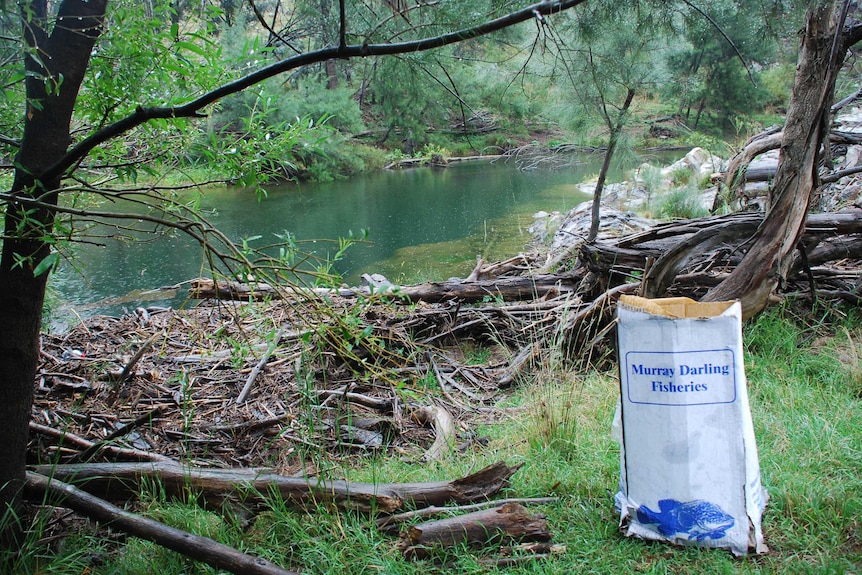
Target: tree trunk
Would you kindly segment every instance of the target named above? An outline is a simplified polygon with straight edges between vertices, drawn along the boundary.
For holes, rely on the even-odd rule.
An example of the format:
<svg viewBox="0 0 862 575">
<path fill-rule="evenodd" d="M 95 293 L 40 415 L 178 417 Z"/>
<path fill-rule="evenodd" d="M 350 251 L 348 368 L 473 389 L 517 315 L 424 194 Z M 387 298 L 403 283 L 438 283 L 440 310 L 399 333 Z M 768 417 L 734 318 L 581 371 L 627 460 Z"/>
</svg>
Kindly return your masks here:
<svg viewBox="0 0 862 575">
<path fill-rule="evenodd" d="M 19 517 L 21 490 L 25 477 L 25 459 L 35 371 L 38 363 L 41 316 L 48 271 L 36 275 L 37 268 L 50 254 L 49 238 L 53 228 L 54 210 L 42 207 L 34 210 L 25 200 L 37 198 L 49 204 L 56 204 L 59 179 L 40 182 L 37 176 L 64 156 L 70 141 L 70 122 L 78 92 L 96 39 L 101 31 L 107 0 L 66 0 L 60 5 L 53 30 L 49 28 L 47 0 L 22 3 L 23 34 L 31 54 L 39 54 L 39 59 L 29 56 L 25 59 L 27 104 L 23 139 L 16 160 L 16 170 L 11 194 L 22 200 L 8 202 L 5 207 L 5 229 L 0 268 L 0 369 L 4 379 L 0 387 L 0 467 L 0 518 L 10 512 Z M 0 528 L 0 546 L 13 549 L 19 534 L 15 526 L 4 522 Z"/>
<path fill-rule="evenodd" d="M 810 197 L 817 180 L 817 160 L 823 140 L 828 132 L 829 113 L 836 78 L 844 57 L 844 45 L 835 41 L 839 25 L 835 1 L 819 1 L 808 7 L 794 83 L 781 145 L 779 166 L 772 192 L 770 209 L 743 261 L 726 280 L 707 294 L 704 301 L 741 299 L 744 317 L 751 317 L 765 307 L 773 291 L 785 278 L 791 262 L 792 253 L 803 230 Z"/>
<path fill-rule="evenodd" d="M 600 220 L 600 207 L 603 188 L 614 152 L 625 123 L 626 115 L 635 95 L 635 91 L 631 88 L 629 88 L 623 105 L 619 112 L 616 123 L 610 122 L 610 118 L 606 116 L 611 131 L 608 146 L 596 185 L 593 198 L 591 227 L 588 235 L 587 242 L 592 242 L 596 239 L 598 232 Z"/>
<path fill-rule="evenodd" d="M 326 61 L 325 66 L 325 70 L 327 78 L 327 90 L 334 90 L 338 88 L 339 84 L 337 73 L 337 67 L 335 59 L 331 59 Z"/>
</svg>

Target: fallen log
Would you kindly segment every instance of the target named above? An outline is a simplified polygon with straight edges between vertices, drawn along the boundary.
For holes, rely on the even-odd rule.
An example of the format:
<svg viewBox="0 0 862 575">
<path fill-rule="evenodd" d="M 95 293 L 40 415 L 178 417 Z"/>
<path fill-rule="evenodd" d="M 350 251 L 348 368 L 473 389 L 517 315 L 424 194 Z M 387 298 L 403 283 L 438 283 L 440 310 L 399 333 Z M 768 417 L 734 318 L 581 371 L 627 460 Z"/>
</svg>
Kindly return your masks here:
<svg viewBox="0 0 862 575">
<path fill-rule="evenodd" d="M 27 471 L 25 489 L 28 497 L 37 501 L 65 507 L 108 525 L 114 529 L 150 541 L 221 570 L 225 570 L 240 575 L 296 575 L 295 572 L 285 570 L 262 558 L 253 557 L 214 540 L 171 527 L 149 518 L 126 511 L 73 486 L 53 478 Z"/>
<path fill-rule="evenodd" d="M 451 502 L 466 503 L 489 498 L 508 485 L 508 480 L 520 467 L 499 462 L 463 478 L 447 481 L 415 483 L 372 484 L 301 477 L 286 477 L 274 473 L 250 469 L 206 469 L 161 462 L 138 463 L 99 463 L 34 466 L 34 471 L 69 483 L 109 501 L 123 501 L 138 496 L 144 483 L 159 485 L 169 497 L 187 498 L 194 493 L 208 506 L 217 508 L 231 502 L 251 507 L 265 505 L 267 496 L 277 493 L 288 503 L 307 508 L 324 502 L 366 513 L 392 513 L 404 510 L 406 506 L 423 507 Z"/>
<path fill-rule="evenodd" d="M 29 426 L 30 433 L 36 433 L 57 439 L 61 447 L 65 443 L 83 449 L 90 456 L 102 454 L 128 461 L 148 461 L 175 462 L 172 458 L 153 452 L 121 447 L 105 442 L 93 442 L 65 430 L 57 429 L 30 421 Z"/>
<path fill-rule="evenodd" d="M 432 506 L 379 518 L 375 521 L 377 528 L 386 533 L 395 534 L 400 528 L 400 524 L 418 518 L 426 519 L 430 517 L 459 512 L 470 512 L 492 508 L 498 508 L 503 505 L 513 503 L 524 505 L 531 504 L 547 504 L 560 502 L 558 497 L 540 497 L 536 498 L 514 498 L 492 501 L 488 501 L 456 507 L 436 507 Z"/>
<path fill-rule="evenodd" d="M 489 297 L 507 300 L 529 300 L 545 297 L 552 297 L 562 293 L 575 291 L 580 278 L 569 274 L 545 274 L 541 275 L 503 277 L 490 280 L 471 281 L 451 280 L 394 287 L 386 291 L 374 290 L 375 295 L 385 294 L 405 303 L 425 302 L 438 303 L 450 300 L 458 300 L 464 302 L 477 302 Z M 332 289 L 304 288 L 285 286 L 276 287 L 265 283 L 248 284 L 232 281 L 215 281 L 204 277 L 190 281 L 190 297 L 200 299 L 212 299 L 246 301 L 254 301 L 285 298 L 289 296 L 310 297 L 328 295 L 337 295 L 343 297 L 369 296 L 373 292 L 366 287 Z"/>
<path fill-rule="evenodd" d="M 612 285 L 627 275 L 634 276 L 648 268 L 644 279 L 647 297 L 660 297 L 685 267 L 691 262 L 709 255 L 709 251 L 719 244 L 734 246 L 743 244 L 754 235 L 763 221 L 763 214 L 742 213 L 666 223 L 644 232 L 636 233 L 613 242 L 598 242 L 582 246 L 581 258 L 592 272 L 608 278 Z M 816 262 L 822 263 L 828 258 L 858 257 L 856 234 L 862 233 L 862 210 L 852 209 L 848 211 L 808 214 L 801 242 L 815 244 L 828 240 L 834 248 L 818 250 Z"/>
<path fill-rule="evenodd" d="M 545 516 L 541 514 L 531 515 L 525 507 L 516 503 L 508 503 L 498 508 L 478 511 L 455 517 L 426 522 L 412 527 L 402 532 L 398 546 L 407 557 L 423 559 L 434 546 L 450 547 L 464 543 L 472 546 L 494 544 L 509 544 L 526 541 L 549 541 L 551 537 Z"/>
</svg>

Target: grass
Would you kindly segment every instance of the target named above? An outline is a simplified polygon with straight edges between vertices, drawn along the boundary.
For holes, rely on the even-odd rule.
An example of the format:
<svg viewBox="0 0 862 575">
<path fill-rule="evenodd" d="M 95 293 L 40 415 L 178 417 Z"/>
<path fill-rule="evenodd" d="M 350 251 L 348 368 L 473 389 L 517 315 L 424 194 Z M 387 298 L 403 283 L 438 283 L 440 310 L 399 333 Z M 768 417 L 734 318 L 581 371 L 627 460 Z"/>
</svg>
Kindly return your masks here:
<svg viewBox="0 0 862 575">
<path fill-rule="evenodd" d="M 560 501 L 533 509 L 546 515 L 555 541 L 566 550 L 549 558 L 498 569 L 481 564 L 483 557 L 496 557 L 495 550 L 449 549 L 420 561 L 406 561 L 395 547 L 395 540 L 377 531 L 371 518 L 323 506 L 306 513 L 295 512 L 276 500 L 246 531 L 238 523 L 193 506 L 169 503 L 156 495 L 143 501 L 144 512 L 168 523 L 204 534 L 303 573 L 392 574 L 478 573 L 545 574 L 597 573 L 806 574 L 862 574 L 862 409 L 858 361 L 862 331 L 858 310 L 799 316 L 788 306 L 777 306 L 745 326 L 746 367 L 763 479 L 771 497 L 762 523 L 770 554 L 735 559 L 728 551 L 675 547 L 621 537 L 612 500 L 618 481 L 620 451 L 609 435 L 617 394 L 616 373 L 575 373 L 552 361 L 505 401 L 503 415 L 473 430 L 488 441 L 442 464 L 417 464 L 410 458 L 381 456 L 344 463 L 339 473 L 352 480 L 381 483 L 437 480 L 464 475 L 501 459 L 510 464 L 523 463 L 505 497 L 557 496 Z M 66 574 L 184 574 L 217 572 L 150 543 L 130 538 L 120 545 L 83 529 L 48 551 L 34 537 L 15 573 Z M 856 357 L 857 364 L 839 361 Z"/>
<path fill-rule="evenodd" d="M 693 186 L 685 185 L 686 186 L 677 187 L 667 191 L 656 198 L 658 206 L 657 210 L 659 215 L 663 218 L 668 219 L 692 219 L 708 215 L 708 211 L 703 205 L 702 194 L 700 190 Z"/>
</svg>

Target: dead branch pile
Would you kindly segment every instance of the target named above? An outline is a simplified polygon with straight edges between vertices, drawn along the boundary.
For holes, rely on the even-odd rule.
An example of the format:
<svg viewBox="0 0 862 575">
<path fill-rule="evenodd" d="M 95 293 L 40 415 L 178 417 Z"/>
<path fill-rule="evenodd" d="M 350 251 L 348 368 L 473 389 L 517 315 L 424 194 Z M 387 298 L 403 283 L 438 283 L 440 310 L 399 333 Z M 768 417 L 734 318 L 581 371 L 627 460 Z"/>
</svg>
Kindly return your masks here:
<svg viewBox="0 0 862 575">
<path fill-rule="evenodd" d="M 155 477 L 181 494 L 194 484 L 209 505 L 260 506 L 260 494 L 276 487 L 285 498 L 300 504 L 321 500 L 401 514 L 403 498 L 384 504 L 388 492 L 377 485 L 364 501 L 360 485 L 343 486 L 323 476 L 313 466 L 324 459 L 381 450 L 418 461 L 443 458 L 457 450 L 481 448 L 482 441 L 470 432 L 470 423 L 507 414 L 496 405 L 508 386 L 541 363 L 550 348 L 561 346 L 573 355 L 593 354 L 611 331 L 615 299 L 622 293 L 699 296 L 737 266 L 762 217 L 746 213 L 664 225 L 616 239 L 587 244 L 554 259 L 572 265 L 567 273 L 532 276 L 527 271 L 542 267 L 537 255 L 489 265 L 480 262 L 468 280 L 350 292 L 272 291 L 269 300 L 252 303 L 210 300 L 188 310 L 142 309 L 119 318 L 96 317 L 65 333 L 44 335 L 31 427 L 30 459 L 35 473 L 28 474 L 28 490 L 65 498 L 93 517 L 104 517 L 170 546 L 181 538 L 59 483 L 75 479 L 101 496 L 116 499 L 134 494 L 142 479 Z M 862 211 L 810 215 L 794 268 L 783 290 L 800 298 L 861 301 L 860 261 L 862 257 Z M 401 534 L 400 548 L 409 556 L 422 557 L 431 544 L 529 542 L 538 557 L 552 551 L 544 518 L 509 504 L 415 527 Z M 224 568 L 266 573 L 285 572 L 250 558 L 201 542 Z M 213 294 L 255 299 L 262 286 L 209 284 Z M 501 480 L 482 485 L 481 498 L 497 493 L 515 469 L 508 467 Z M 440 488 L 429 508 L 448 500 L 473 501 Z M 489 358 L 472 362 L 467 354 L 472 347 L 494 350 Z M 52 473 L 53 487 L 40 473 Z"/>
<path fill-rule="evenodd" d="M 486 298 L 470 305 L 452 296 L 452 282 L 361 297 L 315 293 L 258 303 L 212 302 L 184 311 L 139 309 L 121 318 L 96 317 L 65 334 L 44 335 L 33 422 L 32 460 L 41 462 L 74 463 L 101 457 L 130 460 L 184 459 L 200 465 L 228 467 L 269 467 L 288 475 L 304 470 L 309 453 L 347 454 L 379 450 L 396 451 L 417 460 L 441 457 L 453 449 L 468 449 L 473 439 L 464 427 L 465 417 L 494 417 L 499 395 L 542 356 L 541 351 L 561 343 L 580 354 L 593 350 L 609 331 L 616 296 L 638 290 L 651 297 L 673 294 L 698 298 L 732 269 L 744 254 L 746 240 L 757 230 L 761 215 L 743 214 L 663 224 L 619 239 L 580 246 L 573 270 L 557 276 L 557 289 L 531 290 L 535 297 L 524 301 L 530 276 L 521 275 L 524 268 L 540 268 L 523 255 L 516 259 L 523 265 L 491 266 L 510 274 L 498 280 L 502 286 L 519 277 L 522 287 L 507 299 L 493 290 L 493 278 L 455 283 L 481 285 Z M 796 266 L 783 290 L 801 297 L 860 302 L 862 284 L 858 263 L 862 253 L 862 211 L 810 215 Z M 488 361 L 468 362 L 463 351 L 476 344 L 497 350 Z M 412 306 L 392 305 L 412 301 L 409 294 L 422 294 Z M 489 278 L 479 265 L 473 276 Z"/>
<path fill-rule="evenodd" d="M 529 357 L 502 355 L 482 365 L 466 361 L 460 348 L 450 346 L 454 339 L 502 343 L 516 350 L 535 342 L 540 332 L 553 330 L 561 311 L 573 305 L 569 295 L 543 301 L 461 308 L 457 303 L 396 310 L 382 302 L 329 299 L 336 312 L 314 324 L 308 320 L 318 312 L 313 304 L 282 301 L 250 305 L 231 303 L 204 305 L 187 311 L 143 310 L 119 318 L 95 317 L 67 333 L 44 335 L 33 414 L 32 461 L 73 463 L 103 458 L 129 460 L 183 459 L 203 466 L 240 467 L 269 467 L 287 475 L 302 471 L 310 453 L 346 454 L 374 450 L 396 450 L 411 458 L 437 457 L 454 448 L 468 449 L 472 438 L 454 425 L 464 414 L 491 415 L 501 390 L 513 382 Z M 445 446 L 424 452 L 441 435 L 446 435 Z M 425 394 L 433 384 L 433 400 Z"/>
</svg>

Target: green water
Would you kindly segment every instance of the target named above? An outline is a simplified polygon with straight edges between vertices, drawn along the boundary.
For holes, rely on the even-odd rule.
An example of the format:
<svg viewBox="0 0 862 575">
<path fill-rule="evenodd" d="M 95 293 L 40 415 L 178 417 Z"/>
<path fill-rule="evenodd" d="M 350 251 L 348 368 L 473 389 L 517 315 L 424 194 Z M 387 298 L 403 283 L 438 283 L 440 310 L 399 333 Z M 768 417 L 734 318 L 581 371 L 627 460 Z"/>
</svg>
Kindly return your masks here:
<svg viewBox="0 0 862 575">
<path fill-rule="evenodd" d="M 588 198 L 576 190 L 576 185 L 599 171 L 601 156 L 587 156 L 566 169 L 520 171 L 513 163 L 464 162 L 442 169 L 423 168 L 376 172 L 348 180 L 319 184 L 287 185 L 269 189 L 267 198 L 259 202 L 254 194 L 228 188 L 208 190 L 201 199 L 201 207 L 210 213 L 209 220 L 234 241 L 261 235 L 258 244 L 275 241 L 275 234 L 289 233 L 323 256 L 334 253 L 335 246 L 326 240 L 367 231 L 367 241 L 351 247 L 336 267 L 350 285 L 356 285 L 362 273 L 381 273 L 396 283 L 467 276 L 479 255 L 493 261 L 516 255 L 531 240 L 526 228 L 533 223 L 533 214 L 540 210 L 565 212 Z M 76 245 L 71 253 L 75 259 L 63 265 L 50 284 L 61 301 L 82 314 L 101 313 L 116 314 L 143 305 L 182 305 L 185 293 L 181 289 L 172 300 L 157 302 L 139 292 L 178 283 L 202 275 L 206 267 L 200 247 L 185 236 L 151 238 L 145 234 L 122 232 L 124 236 L 150 238 L 145 242 L 110 239 Z"/>
</svg>

